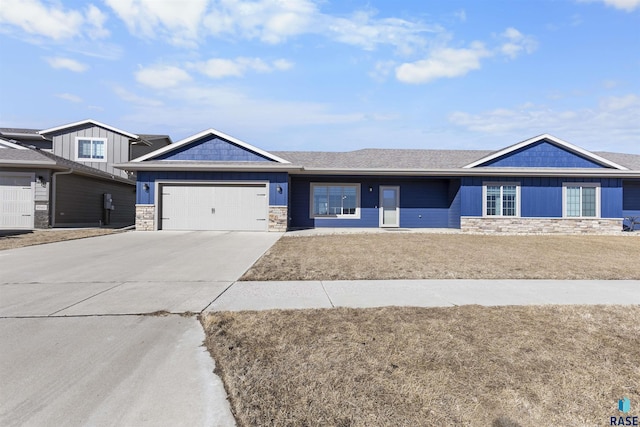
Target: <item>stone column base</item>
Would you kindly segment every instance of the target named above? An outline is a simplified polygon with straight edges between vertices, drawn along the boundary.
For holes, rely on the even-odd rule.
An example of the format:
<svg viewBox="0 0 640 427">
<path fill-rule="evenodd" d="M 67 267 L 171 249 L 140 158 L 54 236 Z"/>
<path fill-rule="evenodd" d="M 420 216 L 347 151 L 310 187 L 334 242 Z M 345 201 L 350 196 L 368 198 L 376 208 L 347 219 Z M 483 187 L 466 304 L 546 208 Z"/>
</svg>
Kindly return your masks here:
<svg viewBox="0 0 640 427">
<path fill-rule="evenodd" d="M 269 206 L 269 218 L 268 231 L 272 232 L 283 232 L 287 230 L 288 218 L 288 206 Z"/>
<path fill-rule="evenodd" d="M 136 220 L 135 225 L 137 231 L 151 231 L 155 230 L 155 205 L 136 205 Z"/>
<path fill-rule="evenodd" d="M 461 217 L 461 228 L 462 232 L 479 233 L 531 234 L 610 234 L 620 233 L 622 229 L 622 219 L 602 218 L 591 219 L 583 218 L 501 218 L 476 217 Z"/>
</svg>

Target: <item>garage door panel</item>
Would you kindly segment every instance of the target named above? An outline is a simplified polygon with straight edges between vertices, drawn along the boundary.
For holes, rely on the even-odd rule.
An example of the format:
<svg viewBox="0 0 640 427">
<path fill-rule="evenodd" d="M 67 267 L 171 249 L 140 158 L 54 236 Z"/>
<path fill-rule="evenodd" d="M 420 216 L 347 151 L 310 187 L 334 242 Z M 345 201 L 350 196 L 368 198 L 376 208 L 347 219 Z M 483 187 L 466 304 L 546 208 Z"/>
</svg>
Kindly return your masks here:
<svg viewBox="0 0 640 427">
<path fill-rule="evenodd" d="M 266 186 L 262 184 L 252 185 L 234 185 L 220 184 L 218 185 L 164 185 L 162 191 L 161 214 L 161 228 L 167 230 L 208 230 L 231 231 L 267 231 L 268 206 Z"/>
<path fill-rule="evenodd" d="M 34 192 L 31 184 L 32 178 L 30 175 L 0 175 L 0 228 L 5 229 L 31 229 L 34 225 Z"/>
</svg>

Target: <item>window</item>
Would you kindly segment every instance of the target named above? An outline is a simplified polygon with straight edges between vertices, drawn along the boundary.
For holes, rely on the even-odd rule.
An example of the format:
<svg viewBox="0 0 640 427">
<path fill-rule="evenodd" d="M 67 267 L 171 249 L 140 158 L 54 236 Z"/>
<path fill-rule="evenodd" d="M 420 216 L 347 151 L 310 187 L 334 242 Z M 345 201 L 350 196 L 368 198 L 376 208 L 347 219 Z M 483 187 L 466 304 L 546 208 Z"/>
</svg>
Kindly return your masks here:
<svg viewBox="0 0 640 427">
<path fill-rule="evenodd" d="M 600 183 L 563 183 L 563 217 L 575 218 L 586 217 L 590 217 L 595 218 L 600 216 Z"/>
<path fill-rule="evenodd" d="M 520 184 L 516 182 L 510 182 L 508 183 L 485 183 L 483 186 L 483 210 L 484 216 L 510 216 L 515 217 L 520 216 L 520 207 L 519 203 L 520 195 Z"/>
<path fill-rule="evenodd" d="M 91 161 L 106 162 L 106 152 L 107 138 L 93 138 L 79 137 L 76 138 L 77 154 L 77 160 L 84 161 Z"/>
<path fill-rule="evenodd" d="M 310 214 L 311 218 L 318 217 L 336 217 L 359 218 L 360 192 L 360 184 L 337 184 L 311 183 L 311 205 Z"/>
</svg>

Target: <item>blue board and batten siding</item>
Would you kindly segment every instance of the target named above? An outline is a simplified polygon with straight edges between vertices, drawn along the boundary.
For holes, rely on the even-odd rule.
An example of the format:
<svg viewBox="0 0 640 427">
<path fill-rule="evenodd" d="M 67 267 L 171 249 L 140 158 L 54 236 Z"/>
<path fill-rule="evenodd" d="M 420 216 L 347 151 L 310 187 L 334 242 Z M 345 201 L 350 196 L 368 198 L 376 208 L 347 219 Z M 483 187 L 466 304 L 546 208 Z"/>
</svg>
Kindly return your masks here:
<svg viewBox="0 0 640 427">
<path fill-rule="evenodd" d="M 259 154 L 214 135 L 209 135 L 183 146 L 155 157 L 154 160 L 211 161 L 242 162 L 246 161 L 255 162 L 266 162 L 273 161 Z"/>
<path fill-rule="evenodd" d="M 601 188 L 601 218 L 621 218 L 623 214 L 623 197 L 622 180 L 617 178 L 590 179 L 586 178 L 545 178 L 531 177 L 511 178 L 487 176 L 483 177 L 463 178 L 461 190 L 462 206 L 461 216 L 479 217 L 483 216 L 482 208 L 483 204 L 482 195 L 483 184 L 489 182 L 518 182 L 520 186 L 520 199 L 521 217 L 540 218 L 561 218 L 563 213 L 562 196 L 563 182 L 576 182 L 599 183 Z"/>
<path fill-rule="evenodd" d="M 623 215 L 625 218 L 632 217 L 640 218 L 640 180 L 625 180 L 623 183 Z M 640 223 L 635 226 L 635 230 L 640 230 Z"/>
<path fill-rule="evenodd" d="M 295 228 L 324 227 L 379 227 L 379 186 L 397 186 L 401 189 L 399 193 L 400 211 L 400 227 L 413 228 L 460 228 L 460 200 L 458 192 L 460 185 L 458 179 L 399 178 L 395 177 L 382 178 L 378 177 L 302 176 L 291 176 L 290 227 Z M 310 193 L 311 183 L 327 183 L 360 184 L 360 218 L 310 218 L 311 193 Z"/>
<path fill-rule="evenodd" d="M 288 174 L 281 172 L 228 172 L 184 171 L 155 171 L 151 172 L 139 171 L 137 178 L 137 204 L 156 204 L 156 181 L 171 181 L 185 183 L 194 183 L 251 182 L 269 182 L 269 206 L 286 206 L 288 199 Z M 261 155 L 215 135 L 208 135 L 153 158 L 152 160 L 181 161 L 258 162 L 274 162 Z M 145 191 L 145 184 L 149 187 Z"/>
<path fill-rule="evenodd" d="M 479 166 L 486 167 L 493 167 L 516 168 L 526 167 L 545 168 L 602 168 L 604 166 L 592 160 L 576 154 L 566 149 L 544 140 L 540 141 L 482 164 Z"/>
<path fill-rule="evenodd" d="M 192 182 L 197 183 L 201 183 L 209 181 L 213 183 L 230 182 L 256 182 L 269 181 L 269 206 L 286 206 L 288 195 L 288 174 L 280 172 L 276 173 L 252 172 L 194 172 L 186 171 L 182 172 L 170 171 L 155 171 L 151 172 L 143 171 L 139 171 L 137 181 L 137 204 L 155 204 L 155 185 L 156 181 L 177 181 L 187 183 Z M 145 184 L 149 186 L 148 190 L 143 189 Z M 281 192 L 277 191 L 279 186 L 282 190 Z"/>
</svg>

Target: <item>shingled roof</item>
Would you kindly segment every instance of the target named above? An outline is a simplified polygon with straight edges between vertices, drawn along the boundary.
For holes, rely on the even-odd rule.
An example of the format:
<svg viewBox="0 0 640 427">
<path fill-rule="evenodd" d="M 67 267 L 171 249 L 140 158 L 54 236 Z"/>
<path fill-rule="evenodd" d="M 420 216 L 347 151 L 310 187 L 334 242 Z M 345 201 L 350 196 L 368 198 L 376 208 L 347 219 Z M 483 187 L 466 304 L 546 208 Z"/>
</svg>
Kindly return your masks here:
<svg viewBox="0 0 640 427">
<path fill-rule="evenodd" d="M 402 149 L 363 149 L 355 151 L 343 152 L 279 151 L 272 151 L 271 153 L 289 161 L 294 164 L 302 165 L 306 168 L 356 169 L 457 169 L 490 155 L 496 151 L 482 150 L 464 150 Z M 631 170 L 640 170 L 640 155 L 603 152 L 595 152 L 593 153 L 626 167 Z"/>
<path fill-rule="evenodd" d="M 0 165 L 7 167 L 29 167 L 60 170 L 72 170 L 79 174 L 133 184 L 134 180 L 122 178 L 91 167 L 56 155 L 47 151 L 27 147 L 23 144 L 19 144 L 26 149 L 0 149 Z"/>
</svg>

